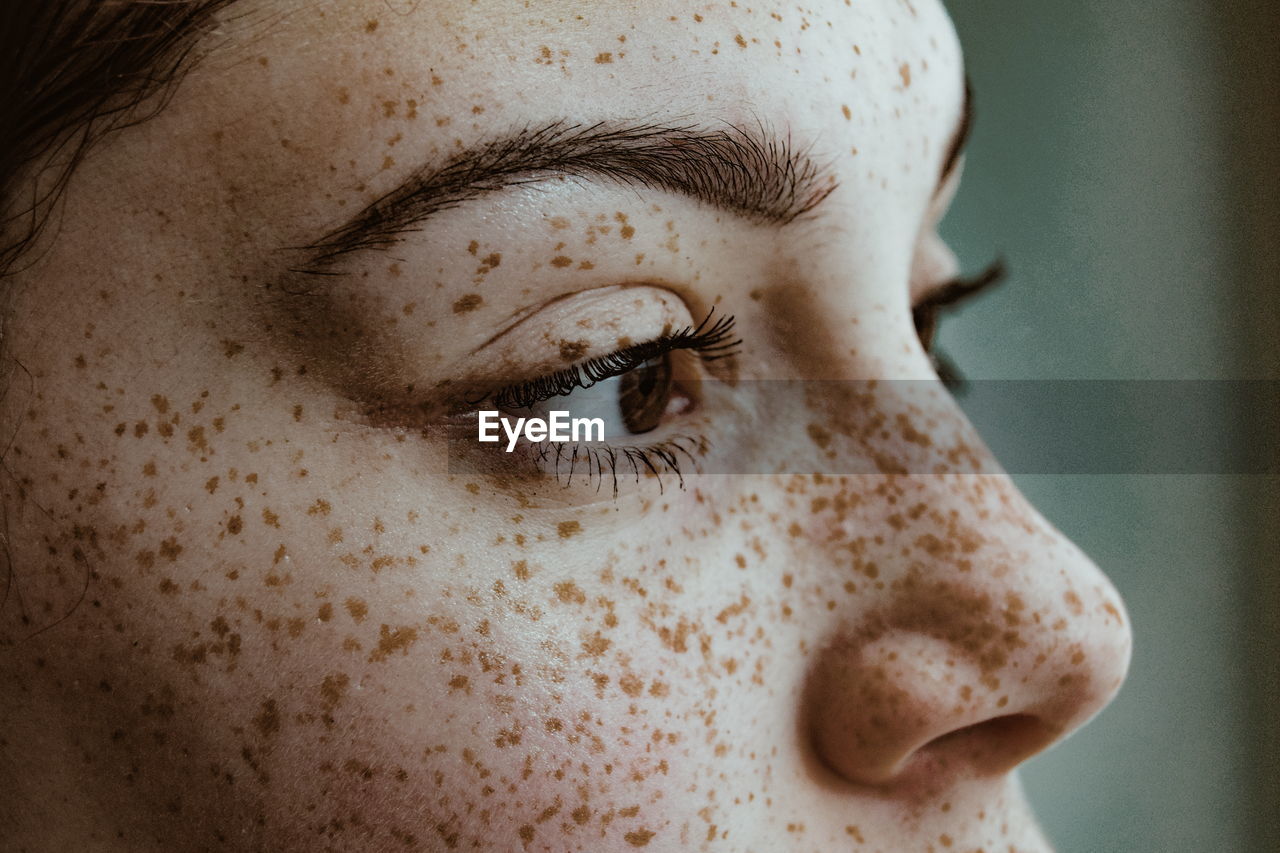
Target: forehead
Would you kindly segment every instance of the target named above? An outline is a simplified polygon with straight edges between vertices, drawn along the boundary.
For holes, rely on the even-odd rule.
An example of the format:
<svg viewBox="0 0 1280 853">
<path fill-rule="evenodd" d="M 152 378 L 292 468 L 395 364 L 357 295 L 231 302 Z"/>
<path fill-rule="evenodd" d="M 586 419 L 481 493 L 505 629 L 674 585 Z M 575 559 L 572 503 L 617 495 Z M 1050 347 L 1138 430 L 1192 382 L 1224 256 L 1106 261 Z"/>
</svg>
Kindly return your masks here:
<svg viewBox="0 0 1280 853">
<path fill-rule="evenodd" d="M 933 0 L 832 0 L 805 6 L 738 2 L 692 5 L 674 1 L 513 3 L 503 0 L 472 2 L 265 2 L 246 0 L 231 7 L 213 40 L 216 50 L 179 97 L 234 128 L 245 141 L 293 152 L 320 149 L 350 151 L 361 171 L 378 170 L 386 160 L 437 155 L 495 127 L 559 117 L 575 120 L 638 118 L 659 121 L 698 119 L 767 125 L 782 132 L 799 134 L 830 156 L 849 152 L 846 136 L 858 136 L 858 153 L 875 156 L 879 147 L 915 160 L 938 152 L 901 149 L 903 136 L 944 147 L 955 117 L 961 89 L 959 48 L 944 9 Z M 399 131 L 414 150 L 385 151 L 385 141 Z"/>
<path fill-rule="evenodd" d="M 588 103 L 626 88 L 626 104 L 632 108 L 707 110 L 708 93 L 723 99 L 712 110 L 730 113 L 744 102 L 773 102 L 783 93 L 807 92 L 801 104 L 829 97 L 869 93 L 886 81 L 904 91 L 927 81 L 930 65 L 957 68 L 958 48 L 946 13 L 936 0 L 826 0 L 811 5 L 727 3 L 690 5 L 672 0 L 513 3 L 508 0 L 389 0 L 384 4 L 341 0 L 243 0 L 226 12 L 221 44 L 231 60 L 290 56 L 289 72 L 309 71 L 312 79 L 388 89 L 384 76 L 447 82 L 464 74 L 469 84 L 490 87 L 466 93 L 474 98 L 497 93 L 518 103 L 534 100 L 546 109 Z"/>
<path fill-rule="evenodd" d="M 278 259 L 281 247 L 307 245 L 404 181 L 415 171 L 506 133 L 555 121 L 760 126 L 830 167 L 842 189 L 822 207 L 860 225 L 860 241 L 881 251 L 886 240 L 910 241 L 956 126 L 963 92 L 960 52 L 949 18 L 936 0 L 831 0 L 805 7 L 734 2 L 691 6 L 673 1 L 549 3 L 315 0 L 241 0 L 226 9 L 204 45 L 210 50 L 159 116 L 134 128 L 77 179 L 86 197 L 113 200 L 126 193 L 170 199 L 166 214 L 185 221 L 184 239 L 210 246 L 234 243 L 240 256 Z M 164 151 L 164 157 L 138 157 L 138 151 Z"/>
</svg>

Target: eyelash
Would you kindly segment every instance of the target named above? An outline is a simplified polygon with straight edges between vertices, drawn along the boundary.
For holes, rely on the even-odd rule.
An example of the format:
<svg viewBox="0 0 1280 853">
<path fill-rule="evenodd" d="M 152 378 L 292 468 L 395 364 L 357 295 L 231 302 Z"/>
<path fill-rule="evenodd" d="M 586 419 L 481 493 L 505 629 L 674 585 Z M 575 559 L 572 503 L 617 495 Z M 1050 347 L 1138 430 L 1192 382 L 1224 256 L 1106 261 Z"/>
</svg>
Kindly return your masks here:
<svg viewBox="0 0 1280 853">
<path fill-rule="evenodd" d="M 652 360 L 680 350 L 690 351 L 706 362 L 728 358 L 738 352 L 743 340 L 734 335 L 735 319 L 731 314 L 716 319 L 714 307 L 700 323 L 591 359 L 544 376 L 502 388 L 477 403 L 488 403 L 500 410 L 527 408 L 556 396 L 562 396 L 636 369 Z M 588 480 L 595 479 L 599 491 L 606 476 L 611 479 L 614 497 L 618 494 L 619 474 L 626 475 L 628 467 L 637 482 L 647 472 L 657 476 L 659 491 L 663 490 L 662 473 L 673 473 L 683 489 L 681 456 L 693 464 L 709 447 L 706 438 L 678 435 L 653 444 L 642 446 L 573 447 L 569 456 L 562 445 L 545 443 L 529 451 L 535 461 L 546 462 L 554 452 L 553 471 L 558 482 L 564 466 L 568 466 L 566 487 L 570 484 L 580 465 L 586 465 Z"/>
<path fill-rule="evenodd" d="M 950 280 L 929 294 L 912 308 L 912 316 L 917 334 L 937 373 L 944 386 L 953 393 L 961 394 L 965 391 L 966 381 L 963 375 L 944 352 L 934 346 L 934 339 L 940 324 L 939 313 L 946 309 L 953 308 L 999 284 L 1007 278 L 1007 268 L 1003 259 L 997 259 L 981 272 L 971 277 L 958 277 Z"/>
<path fill-rule="evenodd" d="M 594 478 L 598 493 L 607 475 L 611 481 L 613 495 L 616 499 L 619 489 L 619 474 L 625 474 L 628 465 L 637 485 L 645 472 L 653 474 L 657 481 L 660 494 L 664 491 L 662 474 L 675 474 L 680 489 L 685 488 L 680 460 L 681 455 L 695 466 L 699 457 L 707 452 L 710 443 L 704 438 L 680 435 L 651 445 L 601 448 L 575 446 L 566 464 L 563 445 L 544 443 L 532 452 L 532 456 L 543 463 L 551 456 L 553 447 L 555 455 L 553 471 L 558 483 L 564 465 L 569 466 L 565 476 L 565 488 L 570 485 L 579 465 L 584 464 L 587 469 L 588 485 Z"/>
<path fill-rule="evenodd" d="M 503 388 L 490 397 L 489 401 L 499 409 L 526 408 L 555 396 L 565 395 L 577 389 L 584 389 L 606 379 L 621 375 L 643 365 L 648 361 L 678 350 L 695 351 L 703 361 L 713 361 L 734 355 L 743 340 L 733 338 L 735 319 L 731 314 L 713 322 L 714 308 L 702 322 L 652 340 L 628 346 L 607 355 L 599 356 L 539 378 Z"/>
</svg>

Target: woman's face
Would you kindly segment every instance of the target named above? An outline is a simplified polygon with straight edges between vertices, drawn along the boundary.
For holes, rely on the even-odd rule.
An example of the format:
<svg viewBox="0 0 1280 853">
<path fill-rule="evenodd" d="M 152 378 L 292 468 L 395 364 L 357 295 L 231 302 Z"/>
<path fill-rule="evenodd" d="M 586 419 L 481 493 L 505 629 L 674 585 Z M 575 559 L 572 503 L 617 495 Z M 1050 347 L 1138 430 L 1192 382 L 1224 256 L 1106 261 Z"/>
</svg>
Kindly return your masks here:
<svg viewBox="0 0 1280 853">
<path fill-rule="evenodd" d="M 813 850 L 1045 850 L 1011 771 L 1098 712 L 1122 682 L 1130 641 L 1122 604 L 1099 570 L 1024 501 L 992 461 L 930 369 L 910 308 L 955 272 L 934 231 L 959 171 L 942 178 L 965 111 L 960 49 L 941 4 L 927 0 L 829 0 L 808 8 L 760 3 L 243 2 L 229 8 L 204 60 L 158 116 L 107 140 L 75 174 L 55 236 L 14 280 L 6 340 L 13 368 L 5 399 L 7 537 L 14 570 L 4 612 L 4 743 L 19 799 L 43 831 L 132 849 L 242 849 Z M 652 432 L 613 416 L 605 437 L 654 463 L 587 471 L 477 443 L 466 402 L 698 324 L 713 309 L 742 341 L 730 358 L 659 357 L 638 373 Z M 611 412 L 624 382 L 558 403 Z M 654 449 L 684 442 L 677 475 Z M 657 363 L 678 373 L 667 392 Z"/>
</svg>

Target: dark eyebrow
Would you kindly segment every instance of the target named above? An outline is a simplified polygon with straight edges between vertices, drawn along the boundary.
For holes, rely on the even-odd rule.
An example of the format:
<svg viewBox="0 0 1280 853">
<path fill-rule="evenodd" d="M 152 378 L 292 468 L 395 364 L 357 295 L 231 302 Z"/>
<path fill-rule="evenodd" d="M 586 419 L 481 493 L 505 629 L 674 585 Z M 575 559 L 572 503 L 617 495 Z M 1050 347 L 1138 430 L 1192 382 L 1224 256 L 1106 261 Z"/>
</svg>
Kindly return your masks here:
<svg viewBox="0 0 1280 853">
<path fill-rule="evenodd" d="M 787 225 L 815 209 L 837 186 L 833 175 L 802 150 L 793 149 L 790 139 L 777 137 L 762 128 L 751 130 L 733 125 L 717 128 L 600 122 L 588 125 L 559 120 L 537 128 L 528 128 L 479 144 L 449 158 L 443 165 L 419 168 L 397 187 L 366 206 L 351 219 L 302 249 L 308 257 L 296 271 L 317 274 L 333 274 L 336 261 L 355 252 L 390 248 L 431 215 L 504 188 L 542 181 L 554 176 L 597 178 L 679 193 L 760 224 Z"/>
<path fill-rule="evenodd" d="M 972 130 L 974 117 L 972 87 L 970 79 L 965 75 L 963 103 L 960 120 L 950 142 L 942 170 L 940 174 L 939 187 L 945 184 L 955 169 L 969 139 Z"/>
</svg>

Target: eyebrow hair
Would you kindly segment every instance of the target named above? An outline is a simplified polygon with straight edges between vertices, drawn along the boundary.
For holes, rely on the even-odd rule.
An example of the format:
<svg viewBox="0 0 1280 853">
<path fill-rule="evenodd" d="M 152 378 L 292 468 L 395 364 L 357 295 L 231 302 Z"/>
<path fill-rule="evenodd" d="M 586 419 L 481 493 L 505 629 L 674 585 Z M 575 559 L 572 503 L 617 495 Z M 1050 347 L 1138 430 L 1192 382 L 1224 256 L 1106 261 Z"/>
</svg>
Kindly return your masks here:
<svg viewBox="0 0 1280 853">
<path fill-rule="evenodd" d="M 732 125 L 719 128 L 602 122 L 587 125 L 560 120 L 535 128 L 529 127 L 480 144 L 451 157 L 442 165 L 419 168 L 397 187 L 372 202 L 344 224 L 301 249 L 309 258 L 295 272 L 332 276 L 337 261 L 356 252 L 385 249 L 398 243 L 428 217 L 504 188 L 536 183 L 557 175 L 598 179 L 680 193 L 759 224 L 786 225 L 811 212 L 838 187 L 833 174 L 802 150 L 793 149 L 790 138 L 775 136 L 762 127 L 752 130 Z"/>
<path fill-rule="evenodd" d="M 972 88 L 970 78 L 966 75 L 964 81 L 964 90 L 962 110 L 959 122 L 950 142 L 940 175 L 939 187 L 945 184 L 957 166 L 960 158 L 969 140 L 973 128 L 974 112 Z"/>
</svg>

